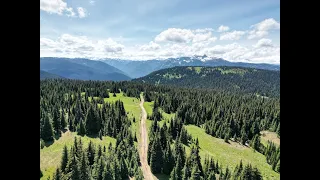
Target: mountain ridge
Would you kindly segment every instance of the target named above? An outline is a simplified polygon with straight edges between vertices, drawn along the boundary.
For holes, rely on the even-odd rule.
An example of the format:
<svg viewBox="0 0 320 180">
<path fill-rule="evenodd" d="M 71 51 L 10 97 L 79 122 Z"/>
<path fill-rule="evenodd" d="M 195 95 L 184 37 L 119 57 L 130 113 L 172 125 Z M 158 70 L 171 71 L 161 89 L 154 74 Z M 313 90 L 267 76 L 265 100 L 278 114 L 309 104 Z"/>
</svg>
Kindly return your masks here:
<svg viewBox="0 0 320 180">
<path fill-rule="evenodd" d="M 155 84 L 170 85 L 180 87 L 195 88 L 214 89 L 237 92 L 255 94 L 270 97 L 280 97 L 280 71 L 241 67 L 221 66 L 216 67 L 198 66 L 178 66 L 170 68 L 163 69 L 153 72 L 143 77 L 134 79 L 131 81 L 145 82 L 143 83 Z"/>
<path fill-rule="evenodd" d="M 40 71 L 40 80 L 45 79 L 66 79 L 66 78 L 55 74 L 51 73 L 41 70 Z"/>
<path fill-rule="evenodd" d="M 222 66 L 231 66 L 248 67 L 260 69 L 275 70 L 280 71 L 280 65 L 271 64 L 263 63 L 255 63 L 237 62 L 233 62 L 225 60 L 221 58 L 213 58 L 205 56 L 194 56 L 190 57 L 168 58 L 163 60 L 155 59 L 141 61 L 135 60 L 104 59 L 99 61 L 104 62 L 121 70 L 128 73 L 133 78 L 137 78 L 145 76 L 154 71 L 162 69 L 169 68 L 177 66 L 207 66 L 211 67 Z"/>
<path fill-rule="evenodd" d="M 75 59 L 67 58 L 57 58 L 48 57 L 44 58 L 40 58 L 40 70 L 42 70 L 65 77 L 69 79 L 92 80 L 109 80 L 118 81 L 129 80 L 132 79 L 120 70 L 112 66 L 102 62 L 98 61 L 94 61 L 82 58 L 73 58 Z"/>
</svg>

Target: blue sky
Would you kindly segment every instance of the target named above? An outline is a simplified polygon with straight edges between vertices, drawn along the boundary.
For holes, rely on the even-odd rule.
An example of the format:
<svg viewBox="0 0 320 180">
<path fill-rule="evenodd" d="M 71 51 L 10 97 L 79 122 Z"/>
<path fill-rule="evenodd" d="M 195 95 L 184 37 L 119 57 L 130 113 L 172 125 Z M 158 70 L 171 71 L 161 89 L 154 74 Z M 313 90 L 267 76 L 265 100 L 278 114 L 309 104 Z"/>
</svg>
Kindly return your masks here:
<svg viewBox="0 0 320 180">
<path fill-rule="evenodd" d="M 198 55 L 206 54 L 211 57 L 220 57 L 230 61 L 263 62 L 280 64 L 280 1 L 268 0 L 196 0 L 87 0 L 40 0 L 40 56 L 73 57 L 85 57 L 93 59 L 100 58 L 113 58 L 147 60 L 148 59 Z"/>
</svg>

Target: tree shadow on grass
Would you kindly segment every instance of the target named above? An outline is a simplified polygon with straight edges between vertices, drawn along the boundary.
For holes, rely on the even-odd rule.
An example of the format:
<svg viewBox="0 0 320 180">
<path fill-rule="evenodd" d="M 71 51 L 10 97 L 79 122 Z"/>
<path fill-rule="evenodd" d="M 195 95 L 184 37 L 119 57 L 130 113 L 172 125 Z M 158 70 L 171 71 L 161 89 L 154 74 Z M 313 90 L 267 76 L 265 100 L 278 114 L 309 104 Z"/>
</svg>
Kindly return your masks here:
<svg viewBox="0 0 320 180">
<path fill-rule="evenodd" d="M 44 146 L 47 147 L 51 146 L 54 142 L 55 141 L 46 141 L 45 143 L 44 141 Z"/>
<path fill-rule="evenodd" d="M 161 174 L 155 174 L 155 177 L 157 177 L 157 179 L 162 180 L 169 180 L 170 178 L 170 176 L 169 175 Z"/>
</svg>

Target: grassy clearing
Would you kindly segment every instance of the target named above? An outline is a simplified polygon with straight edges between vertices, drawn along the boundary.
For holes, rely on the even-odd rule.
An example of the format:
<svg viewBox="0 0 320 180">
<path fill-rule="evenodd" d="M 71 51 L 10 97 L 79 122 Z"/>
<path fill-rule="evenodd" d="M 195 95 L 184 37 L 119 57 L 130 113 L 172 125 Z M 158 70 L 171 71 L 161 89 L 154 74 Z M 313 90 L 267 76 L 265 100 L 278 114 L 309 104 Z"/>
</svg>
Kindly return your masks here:
<svg viewBox="0 0 320 180">
<path fill-rule="evenodd" d="M 194 69 L 198 75 L 201 71 L 202 67 L 194 67 Z"/>
<path fill-rule="evenodd" d="M 159 124 L 161 128 L 164 123 L 165 123 L 169 124 L 169 120 L 172 118 L 174 118 L 175 114 L 176 113 L 173 113 L 169 114 L 160 109 L 161 114 L 162 112 L 163 120 L 159 121 Z M 144 107 L 146 110 L 148 116 L 151 116 L 152 114 L 153 107 L 154 103 L 154 101 L 150 102 L 146 102 L 144 103 Z M 152 123 L 152 121 L 148 119 L 147 120 L 147 125 L 148 129 L 151 127 Z"/>
<path fill-rule="evenodd" d="M 151 116 L 152 114 L 154 103 L 154 101 L 150 102 L 146 102 L 146 100 L 143 105 L 147 113 L 147 116 Z"/>
<path fill-rule="evenodd" d="M 81 137 L 81 141 L 83 142 L 84 148 L 87 148 L 88 144 L 90 140 L 97 145 L 100 144 L 100 145 L 108 147 L 109 143 L 111 142 L 114 146 L 116 141 L 115 139 L 107 136 L 103 137 L 103 141 L 98 138 L 92 138 L 85 136 L 83 137 L 77 135 L 77 133 L 68 131 L 67 132 L 62 134 L 62 136 L 51 145 L 40 150 L 40 167 L 42 171 L 44 176 L 40 179 L 47 180 L 48 176 L 52 176 L 57 166 L 60 165 L 62 154 L 63 149 L 64 145 L 67 145 L 69 149 L 73 145 L 75 137 L 79 138 Z"/>
<path fill-rule="evenodd" d="M 170 79 L 179 79 L 183 77 L 181 74 L 175 74 L 177 73 L 169 74 L 171 73 L 167 73 L 161 76 L 165 77 L 163 78 Z"/>
<path fill-rule="evenodd" d="M 132 97 L 126 97 L 122 92 L 120 93 L 116 93 L 116 97 L 113 97 L 113 93 L 109 93 L 109 98 L 104 98 L 105 103 L 106 102 L 113 103 L 118 100 L 120 100 L 124 103 L 124 107 L 127 113 L 128 118 L 129 118 L 132 122 L 131 129 L 134 134 L 135 132 L 138 139 L 140 138 L 139 133 L 140 119 L 140 115 L 141 111 L 139 106 L 140 100 L 136 98 Z M 92 97 L 88 97 L 88 98 L 91 103 Z M 133 116 L 134 117 L 136 121 L 134 122 L 131 120 L 133 120 Z M 93 97 L 95 99 L 97 99 L 97 97 Z"/>
<path fill-rule="evenodd" d="M 198 75 L 200 73 L 203 67 L 187 67 L 187 69 L 193 71 L 194 70 Z"/>
<path fill-rule="evenodd" d="M 215 68 L 221 72 L 221 74 L 238 74 L 242 76 L 246 73 L 247 73 L 247 70 L 238 68 L 229 69 L 225 69 L 225 70 L 221 68 Z"/>
<path fill-rule="evenodd" d="M 265 146 L 267 146 L 268 141 L 270 141 L 274 143 L 279 146 L 280 144 L 280 138 L 278 138 L 277 133 L 268 131 L 262 131 L 260 132 L 261 136 L 261 143 Z"/>
<path fill-rule="evenodd" d="M 265 156 L 260 153 L 256 152 L 249 148 L 241 145 L 237 143 L 230 141 L 230 143 L 225 143 L 223 139 L 215 138 L 205 133 L 204 129 L 198 127 L 193 125 L 185 126 L 189 134 L 191 134 L 193 138 L 198 138 L 200 147 L 201 148 L 200 153 L 203 162 L 205 156 L 208 155 L 213 157 L 215 161 L 219 160 L 219 164 L 222 164 L 224 168 L 228 167 L 233 170 L 238 163 L 242 160 L 244 164 L 250 163 L 258 168 L 261 172 L 262 176 L 266 179 L 280 179 L 280 175 L 271 169 L 271 166 L 267 164 Z M 187 147 L 187 152 L 190 151 Z"/>
</svg>

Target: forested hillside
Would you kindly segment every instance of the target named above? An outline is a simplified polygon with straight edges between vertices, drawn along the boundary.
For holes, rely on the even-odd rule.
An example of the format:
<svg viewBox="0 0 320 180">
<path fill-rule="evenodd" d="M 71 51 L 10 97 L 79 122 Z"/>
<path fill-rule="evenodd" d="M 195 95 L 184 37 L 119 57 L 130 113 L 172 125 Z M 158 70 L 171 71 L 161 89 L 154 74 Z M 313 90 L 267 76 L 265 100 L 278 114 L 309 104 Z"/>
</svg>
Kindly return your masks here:
<svg viewBox="0 0 320 180">
<path fill-rule="evenodd" d="M 76 58 L 71 59 L 69 58 L 42 57 L 44 58 L 40 58 L 40 70 L 41 70 L 61 76 L 69 79 L 90 80 L 109 80 L 118 81 L 128 80 L 132 79 L 120 70 L 103 62 L 86 59 Z"/>
<path fill-rule="evenodd" d="M 143 175 L 141 170 L 138 146 L 140 134 L 139 112 L 133 108 L 139 107 L 133 102 L 138 101 L 142 92 L 147 105 L 152 104 L 151 111 L 148 116 L 149 143 L 148 160 L 152 173 L 157 177 L 162 176 L 173 179 L 279 179 L 280 167 L 280 147 L 270 143 L 265 146 L 260 141 L 260 131 L 266 130 L 276 132 L 280 138 L 280 98 L 261 98 L 255 95 L 246 95 L 219 90 L 191 89 L 159 86 L 134 82 L 109 82 L 66 80 L 41 80 L 40 85 L 40 153 L 51 148 L 62 139 L 66 132 L 76 133 L 79 137 L 73 139 L 71 145 L 63 147 L 58 151 L 63 153 L 53 173 L 44 168 L 45 161 L 40 159 L 40 175 L 57 179 L 126 179 L 130 178 L 143 179 Z M 196 138 L 199 131 L 195 132 L 196 128 L 205 130 L 205 136 L 217 139 L 222 139 L 224 146 L 237 151 L 239 147 L 247 152 L 247 156 L 258 157 L 249 161 L 236 153 L 223 158 L 216 156 L 214 147 L 207 148 L 205 142 Z M 84 144 L 82 139 L 115 139 L 115 144 L 98 144 L 91 142 Z M 121 96 L 122 100 L 115 100 Z"/>
<path fill-rule="evenodd" d="M 40 80 L 45 79 L 60 79 L 58 78 L 62 79 L 66 79 L 63 77 L 55 74 L 49 73 L 45 71 L 40 70 Z"/>
<path fill-rule="evenodd" d="M 132 80 L 152 84 L 161 84 L 178 86 L 182 87 L 197 88 L 204 88 L 237 92 L 256 94 L 261 96 L 274 97 L 280 97 L 280 72 L 278 71 L 255 69 L 251 68 L 237 67 L 229 67 L 224 66 L 220 67 L 175 67 L 167 69 L 163 69 L 158 71 L 153 72 L 147 76 Z"/>
</svg>

